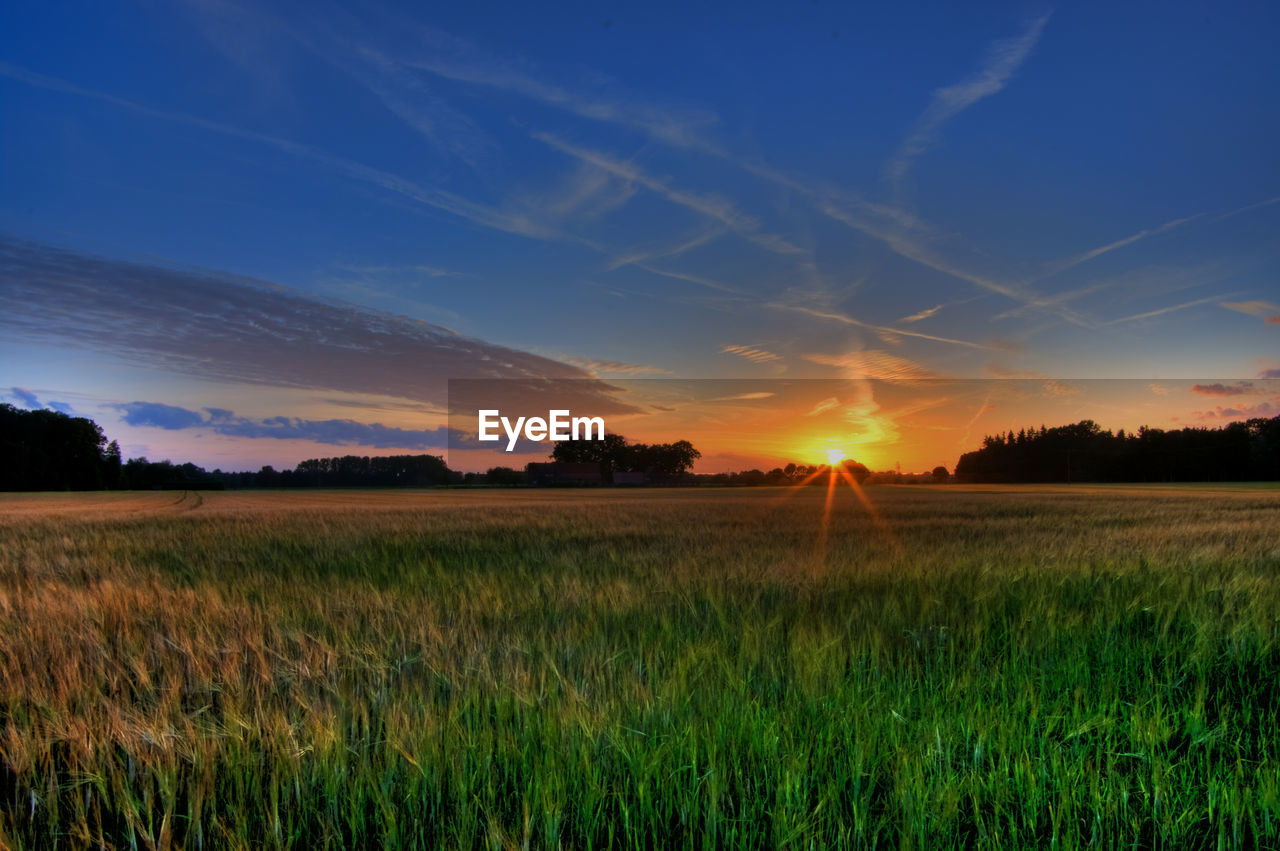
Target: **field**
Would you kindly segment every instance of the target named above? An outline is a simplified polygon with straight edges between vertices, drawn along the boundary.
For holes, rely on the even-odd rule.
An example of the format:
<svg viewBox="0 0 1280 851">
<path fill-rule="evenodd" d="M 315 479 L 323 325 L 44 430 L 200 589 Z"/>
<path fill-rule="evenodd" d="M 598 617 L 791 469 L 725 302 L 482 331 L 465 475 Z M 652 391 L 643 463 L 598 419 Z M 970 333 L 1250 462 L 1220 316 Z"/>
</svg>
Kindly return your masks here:
<svg viewBox="0 0 1280 851">
<path fill-rule="evenodd" d="M 1262 487 L 1000 488 L 868 487 L 868 504 L 841 487 L 824 522 L 826 490 L 408 491 L 0 495 L 0 848 L 618 848 L 1280 847 L 1280 489 Z"/>
</svg>

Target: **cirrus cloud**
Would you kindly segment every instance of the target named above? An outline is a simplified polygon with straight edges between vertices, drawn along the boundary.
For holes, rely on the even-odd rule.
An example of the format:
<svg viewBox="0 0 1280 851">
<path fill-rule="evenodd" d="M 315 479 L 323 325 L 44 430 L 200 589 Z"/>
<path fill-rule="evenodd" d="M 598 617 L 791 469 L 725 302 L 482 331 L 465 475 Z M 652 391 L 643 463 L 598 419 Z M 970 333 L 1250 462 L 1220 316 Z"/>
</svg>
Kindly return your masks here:
<svg viewBox="0 0 1280 851">
<path fill-rule="evenodd" d="M 80 347 L 172 373 L 234 383 L 372 394 L 442 405 L 448 402 L 447 381 L 454 378 L 486 378 L 540 381 L 551 379 L 587 379 L 571 383 L 585 407 L 619 409 L 610 386 L 579 366 L 457 334 L 438 325 L 346 303 L 330 301 L 262 281 L 208 271 L 182 269 L 104 258 L 0 235 L 0 329 L 7 339 Z M 178 415 L 158 409 L 138 409 L 137 416 L 155 416 L 158 422 L 175 422 Z"/>
</svg>

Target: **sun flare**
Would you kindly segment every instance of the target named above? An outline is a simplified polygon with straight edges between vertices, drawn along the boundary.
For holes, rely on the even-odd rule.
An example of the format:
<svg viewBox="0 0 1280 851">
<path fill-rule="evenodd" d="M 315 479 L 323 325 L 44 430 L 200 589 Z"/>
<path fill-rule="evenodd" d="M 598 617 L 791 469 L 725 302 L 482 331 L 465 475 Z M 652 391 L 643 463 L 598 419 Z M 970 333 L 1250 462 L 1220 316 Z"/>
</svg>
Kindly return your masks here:
<svg viewBox="0 0 1280 851">
<path fill-rule="evenodd" d="M 845 454 L 843 450 L 833 448 L 826 451 L 826 457 L 829 464 L 834 465 L 845 459 Z"/>
</svg>

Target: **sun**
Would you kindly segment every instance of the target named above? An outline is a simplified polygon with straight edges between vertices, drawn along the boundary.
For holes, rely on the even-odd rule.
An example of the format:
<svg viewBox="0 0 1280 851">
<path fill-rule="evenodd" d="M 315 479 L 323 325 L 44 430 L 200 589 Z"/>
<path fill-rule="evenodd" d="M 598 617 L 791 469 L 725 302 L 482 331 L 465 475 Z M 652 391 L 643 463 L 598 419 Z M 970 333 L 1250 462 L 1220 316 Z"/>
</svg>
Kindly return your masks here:
<svg viewBox="0 0 1280 851">
<path fill-rule="evenodd" d="M 829 464 L 833 466 L 837 464 L 845 458 L 845 452 L 839 449 L 834 448 L 826 450 L 826 457 Z"/>
</svg>

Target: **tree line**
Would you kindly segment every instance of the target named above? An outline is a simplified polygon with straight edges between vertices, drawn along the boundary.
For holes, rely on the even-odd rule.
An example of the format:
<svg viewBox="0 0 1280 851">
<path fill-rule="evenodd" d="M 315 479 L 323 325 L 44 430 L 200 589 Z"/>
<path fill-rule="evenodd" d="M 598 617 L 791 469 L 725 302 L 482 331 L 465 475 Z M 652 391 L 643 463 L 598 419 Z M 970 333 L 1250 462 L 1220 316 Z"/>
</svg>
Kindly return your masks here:
<svg viewBox="0 0 1280 851">
<path fill-rule="evenodd" d="M 614 433 L 607 433 L 602 440 L 570 440 L 557 443 L 551 454 L 552 461 L 566 463 L 594 463 L 600 465 L 605 482 L 611 482 L 614 472 L 644 473 L 651 481 L 669 482 L 681 480 L 688 476 L 694 462 L 703 456 L 687 439 L 665 444 L 629 443 L 624 436 Z"/>
<path fill-rule="evenodd" d="M 195 464 L 134 458 L 123 463 L 117 441 L 108 442 L 100 426 L 94 421 L 49 410 L 24 410 L 9 404 L 0 404 L 0 491 L 148 489 L 208 490 L 229 488 L 284 487 L 428 486 L 461 482 L 462 475 L 449 469 L 440 457 L 431 455 L 347 456 L 304 460 L 291 470 L 278 471 L 268 465 L 255 472 L 209 471 Z"/>
<path fill-rule="evenodd" d="M 981 483 L 1054 482 L 1170 482 L 1280 480 L 1280 416 L 1269 419 L 1256 418 L 1215 428 L 1187 427 L 1171 430 L 1143 427 L 1134 432 L 1103 430 L 1093 419 L 1054 428 L 1025 429 L 984 438 L 982 448 L 962 455 L 955 470 L 956 481 Z"/>
<path fill-rule="evenodd" d="M 461 483 L 461 474 L 448 468 L 441 457 L 430 454 L 385 456 L 345 456 L 303 460 L 292 470 L 276 471 L 272 466 L 266 466 L 255 472 L 221 474 L 226 486 L 234 488 L 259 487 L 416 487 Z"/>
<path fill-rule="evenodd" d="M 0 402 L 0 490 L 203 489 L 271 487 L 349 487 L 428 486 L 455 484 L 524 485 L 528 480 L 525 471 L 496 466 L 484 474 L 452 471 L 438 455 L 363 456 L 348 455 L 304 460 L 292 469 L 236 472 L 208 471 L 194 464 L 136 458 L 123 462 L 120 449 L 94 421 L 49 410 L 25 410 Z M 1134 432 L 1104 430 L 1092 419 L 1053 428 L 1028 429 L 985 437 L 981 449 L 962 455 L 955 469 L 955 481 L 980 483 L 1053 482 L 1162 482 L 1280 480 L 1280 418 L 1254 418 L 1216 428 L 1188 427 L 1171 430 L 1143 427 Z M 693 474 L 690 469 L 701 453 L 686 440 L 663 444 L 629 443 L 622 435 L 608 434 L 602 441 L 568 441 L 557 444 L 550 455 L 554 462 L 598 463 L 607 484 L 615 472 L 644 473 L 649 482 L 742 486 L 789 485 L 803 481 L 826 467 L 790 464 L 767 471 L 753 470 L 713 474 Z M 874 473 L 855 461 L 843 461 L 846 471 L 860 483 L 947 481 L 947 469 L 938 466 L 929 474 Z"/>
<path fill-rule="evenodd" d="M 8 404 L 0 404 L 0 490 L 93 490 L 125 486 L 119 445 L 114 441 L 108 442 L 101 428 L 91 420 L 48 410 L 27 411 Z"/>
<path fill-rule="evenodd" d="M 784 466 L 765 471 L 758 469 L 748 469 L 739 471 L 709 474 L 700 474 L 694 477 L 698 483 L 703 484 L 731 486 L 789 486 L 803 483 L 826 486 L 828 481 L 826 476 L 820 476 L 816 474 L 828 469 L 829 465 L 809 465 L 789 463 Z M 865 482 L 873 475 L 866 466 L 850 459 L 838 462 L 859 485 Z"/>
</svg>

